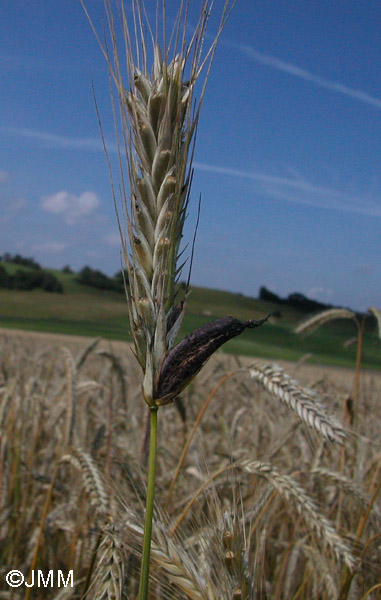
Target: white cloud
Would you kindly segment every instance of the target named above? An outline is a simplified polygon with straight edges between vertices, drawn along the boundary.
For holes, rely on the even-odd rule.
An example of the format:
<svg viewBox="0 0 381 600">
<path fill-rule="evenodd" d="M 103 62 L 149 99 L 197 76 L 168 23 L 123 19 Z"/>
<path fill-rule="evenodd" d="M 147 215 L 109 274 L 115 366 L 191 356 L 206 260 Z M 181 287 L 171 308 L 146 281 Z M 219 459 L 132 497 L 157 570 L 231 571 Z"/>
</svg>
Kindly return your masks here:
<svg viewBox="0 0 381 600">
<path fill-rule="evenodd" d="M 69 193 L 62 191 L 50 196 L 42 197 L 41 202 L 41 207 L 46 210 L 55 214 L 59 214 L 68 210 L 71 203 Z"/>
<path fill-rule="evenodd" d="M 88 191 L 82 193 L 77 196 L 66 191 L 61 191 L 51 195 L 42 197 L 40 203 L 41 208 L 46 211 L 62 217 L 67 224 L 74 224 L 84 219 L 96 211 L 100 205 L 99 197 L 95 193 Z"/>
<path fill-rule="evenodd" d="M 238 169 L 222 167 L 204 163 L 194 162 L 195 171 L 199 170 L 234 177 L 250 179 L 255 182 L 257 191 L 263 195 L 276 199 L 307 206 L 350 213 L 360 214 L 373 217 L 381 217 L 381 198 L 373 198 L 365 197 L 361 194 L 356 197 L 340 191 L 315 184 L 305 180 L 278 176 L 273 176 L 253 171 L 245 171 Z"/>
<path fill-rule="evenodd" d="M 343 95 L 362 102 L 372 106 L 381 111 L 381 98 L 373 96 L 364 91 L 352 88 L 340 82 L 328 80 L 296 65 L 279 59 L 275 57 L 258 51 L 249 45 L 230 42 L 225 41 L 225 43 L 236 48 L 253 60 L 257 62 L 299 78 L 309 82 L 317 86 L 339 93 Z"/>
<path fill-rule="evenodd" d="M 70 137 L 54 134 L 44 131 L 34 130 L 27 128 L 20 128 L 0 127 L 0 131 L 6 134 L 19 137 L 28 138 L 43 142 L 49 147 L 62 148 L 99 152 L 105 152 L 101 138 L 78 138 Z M 117 147 L 115 143 L 106 141 L 106 145 L 108 153 L 117 153 Z"/>
</svg>

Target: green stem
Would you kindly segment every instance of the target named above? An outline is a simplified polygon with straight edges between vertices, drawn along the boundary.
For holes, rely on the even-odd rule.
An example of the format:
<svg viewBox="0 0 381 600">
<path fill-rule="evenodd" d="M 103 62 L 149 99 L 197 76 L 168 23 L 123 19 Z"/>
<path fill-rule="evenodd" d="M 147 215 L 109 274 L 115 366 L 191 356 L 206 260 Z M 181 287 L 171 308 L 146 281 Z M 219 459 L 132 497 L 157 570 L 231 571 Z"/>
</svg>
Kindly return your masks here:
<svg viewBox="0 0 381 600">
<path fill-rule="evenodd" d="M 139 596 L 139 600 L 147 600 L 148 596 L 148 589 L 150 565 L 150 555 L 152 532 L 152 525 L 154 501 L 155 489 L 156 465 L 157 443 L 157 416 L 158 406 L 150 406 L 150 439 L 149 456 L 148 479 L 145 522 L 144 531 L 142 556 L 140 577 Z"/>
</svg>

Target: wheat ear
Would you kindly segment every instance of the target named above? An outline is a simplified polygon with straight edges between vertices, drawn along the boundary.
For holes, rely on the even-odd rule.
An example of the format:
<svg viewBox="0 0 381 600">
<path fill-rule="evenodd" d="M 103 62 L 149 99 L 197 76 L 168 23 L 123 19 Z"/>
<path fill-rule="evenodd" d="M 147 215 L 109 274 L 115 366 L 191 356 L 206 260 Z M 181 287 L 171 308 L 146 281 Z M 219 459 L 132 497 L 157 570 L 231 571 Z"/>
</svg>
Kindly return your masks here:
<svg viewBox="0 0 381 600">
<path fill-rule="evenodd" d="M 305 334 L 310 333 L 326 323 L 332 320 L 343 319 L 352 319 L 356 320 L 356 315 L 351 311 L 347 309 L 341 308 L 334 308 L 319 313 L 316 315 L 306 320 L 299 324 L 295 330 L 295 333 L 299 334 L 303 333 Z"/>
<path fill-rule="evenodd" d="M 363 491 L 358 483 L 341 473 L 331 471 L 327 469 L 319 468 L 314 468 L 311 472 L 311 474 L 316 476 L 329 482 L 329 481 L 335 484 L 340 489 L 351 496 L 364 508 L 371 506 L 371 498 Z M 370 517 L 379 525 L 381 522 L 381 515 L 376 506 L 372 506 Z"/>
<path fill-rule="evenodd" d="M 102 478 L 96 465 L 91 456 L 79 447 L 75 448 L 72 447 L 67 454 L 63 455 L 60 460 L 60 463 L 67 462 L 72 465 L 81 473 L 85 489 L 90 499 L 90 503 L 99 515 L 107 515 L 109 512 L 109 502 L 108 495 L 103 484 Z"/>
<path fill-rule="evenodd" d="M 282 474 L 271 464 L 253 460 L 248 460 L 239 462 L 239 466 L 245 471 L 265 478 L 279 493 L 284 498 L 288 501 L 292 501 L 297 511 L 305 521 L 317 534 L 332 550 L 338 559 L 343 559 L 348 567 L 352 570 L 354 565 L 354 559 L 349 549 L 326 517 L 320 514 L 315 504 L 305 491 L 293 478 L 286 474 Z"/>
<path fill-rule="evenodd" d="M 377 321 L 378 335 L 381 340 L 381 310 L 378 309 L 374 307 L 370 307 L 372 308 L 369 308 L 369 312 L 370 312 L 373 314 Z"/>
<path fill-rule="evenodd" d="M 327 414 L 326 409 L 311 390 L 303 387 L 295 380 L 285 373 L 280 367 L 273 365 L 266 365 L 255 362 L 249 369 L 250 375 L 268 391 L 297 414 L 302 421 L 326 438 L 339 443 L 343 443 L 345 435 L 342 425 L 331 416 Z"/>
<path fill-rule="evenodd" d="M 170 582 L 183 592 L 187 597 L 193 600 L 215 600 L 217 597 L 210 582 L 208 586 L 196 565 L 192 562 L 190 554 L 184 551 L 181 545 L 177 543 L 175 539 L 169 535 L 162 523 L 156 522 L 155 535 L 152 541 L 151 554 L 152 558 L 156 565 L 164 571 Z M 137 541 L 140 545 L 143 535 L 143 528 L 138 524 L 134 515 L 130 514 L 126 523 L 128 531 Z"/>
<path fill-rule="evenodd" d="M 110 519 L 102 531 L 102 541 L 97 552 L 98 562 L 96 576 L 91 588 L 92 596 L 95 600 L 122 600 L 122 595 L 124 572 L 124 563 L 122 553 L 123 546 L 119 538 L 118 532 Z"/>
</svg>

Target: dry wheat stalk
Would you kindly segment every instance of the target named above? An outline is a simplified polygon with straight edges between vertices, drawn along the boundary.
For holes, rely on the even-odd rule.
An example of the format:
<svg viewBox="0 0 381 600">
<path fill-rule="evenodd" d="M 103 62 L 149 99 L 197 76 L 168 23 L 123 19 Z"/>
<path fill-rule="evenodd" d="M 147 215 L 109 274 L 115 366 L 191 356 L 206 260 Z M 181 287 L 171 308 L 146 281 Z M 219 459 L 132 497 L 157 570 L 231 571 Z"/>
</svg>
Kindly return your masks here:
<svg viewBox="0 0 381 600">
<path fill-rule="evenodd" d="M 343 319 L 348 319 L 348 318 L 356 320 L 356 315 L 351 311 L 347 309 L 341 308 L 333 308 L 319 313 L 310 318 L 303 322 L 295 329 L 295 333 L 299 334 L 303 333 L 307 334 L 312 332 L 321 326 L 328 322 L 332 320 Z"/>
<path fill-rule="evenodd" d="M 124 407 L 127 408 L 127 395 L 125 379 L 125 374 L 124 369 L 119 359 L 116 355 L 111 352 L 104 350 L 100 350 L 95 353 L 99 356 L 102 356 L 108 359 L 111 363 L 113 369 L 114 369 L 118 379 L 121 391 L 121 396 Z"/>
<path fill-rule="evenodd" d="M 76 417 L 76 385 L 77 371 L 75 361 L 69 349 L 63 346 L 63 350 L 66 355 L 67 390 L 66 425 L 64 439 L 66 445 L 70 445 L 73 441 Z"/>
<path fill-rule="evenodd" d="M 101 340 L 100 336 L 91 341 L 88 345 L 81 353 L 77 359 L 76 364 L 76 368 L 78 372 L 80 369 L 84 364 L 88 357 L 99 343 Z"/>
<path fill-rule="evenodd" d="M 317 507 L 314 502 L 300 485 L 291 477 L 281 473 L 271 464 L 253 460 L 246 460 L 239 463 L 240 468 L 247 472 L 263 477 L 278 491 L 280 495 L 288 501 L 292 501 L 298 513 L 302 516 L 309 527 L 315 531 L 320 539 L 330 547 L 338 559 L 343 559 L 348 567 L 352 570 L 354 565 L 354 560 L 349 548 L 338 534 L 329 520 L 319 512 Z"/>
<path fill-rule="evenodd" d="M 103 515 L 107 515 L 109 511 L 109 498 L 103 484 L 101 475 L 98 470 L 98 469 L 90 455 L 80 448 L 75 448 L 71 447 L 69 453 L 61 457 L 60 462 L 68 462 L 71 464 L 81 473 L 85 489 L 89 497 L 91 504 L 98 514 Z"/>
<path fill-rule="evenodd" d="M 327 414 L 326 409 L 311 390 L 303 387 L 295 380 L 288 375 L 284 373 L 283 369 L 275 365 L 271 366 L 255 362 L 249 368 L 250 376 L 261 384 L 265 389 L 287 406 L 296 412 L 300 419 L 318 432 L 324 437 L 332 441 L 343 443 L 345 437 L 345 433 L 341 424 L 333 417 Z"/>
<path fill-rule="evenodd" d="M 295 585 L 295 575 L 297 572 L 298 563 L 302 552 L 301 547 L 302 549 L 303 540 L 298 540 L 293 546 L 290 551 L 289 557 L 287 563 L 287 568 L 284 579 L 282 587 L 282 591 L 285 598 L 292 598 L 292 589 Z"/>
<path fill-rule="evenodd" d="M 17 378 L 12 378 L 8 383 L 0 403 L 0 429 L 2 429 L 5 423 L 10 404 L 12 403 L 14 396 L 16 392 L 17 382 Z"/>
</svg>

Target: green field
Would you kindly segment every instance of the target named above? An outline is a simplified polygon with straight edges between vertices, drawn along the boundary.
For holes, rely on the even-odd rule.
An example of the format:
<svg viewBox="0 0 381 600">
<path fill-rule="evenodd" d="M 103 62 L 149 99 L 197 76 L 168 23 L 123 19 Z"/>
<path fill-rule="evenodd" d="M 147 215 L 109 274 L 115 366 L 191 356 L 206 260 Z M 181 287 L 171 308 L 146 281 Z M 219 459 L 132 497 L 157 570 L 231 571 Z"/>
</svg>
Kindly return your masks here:
<svg viewBox="0 0 381 600">
<path fill-rule="evenodd" d="M 232 315 L 243 320 L 250 318 L 260 318 L 274 311 L 281 311 L 281 316 L 255 330 L 246 330 L 242 335 L 227 343 L 220 351 L 237 354 L 299 361 L 306 353 L 311 355 L 307 360 L 318 363 L 347 366 L 353 366 L 356 358 L 356 343 L 344 348 L 344 343 L 356 335 L 356 327 L 352 321 L 345 320 L 330 322 L 308 337 L 302 338 L 293 333 L 294 326 L 307 317 L 290 306 L 276 304 L 228 292 L 194 287 L 189 298 L 181 336 L 209 321 L 222 316 Z M 0 327 L 87 336 L 98 336 L 109 339 L 130 340 L 127 306 L 124 294 L 100 290 L 79 284 L 75 279 L 76 275 L 47 269 L 63 283 L 64 294 L 51 293 L 36 289 L 32 291 L 22 291 L 0 288 Z M 379 368 L 381 355 L 379 340 L 374 322 L 368 318 L 364 338 L 363 365 L 372 368 Z M 21 267 L 2 262 L 9 272 Z"/>
</svg>

